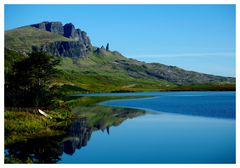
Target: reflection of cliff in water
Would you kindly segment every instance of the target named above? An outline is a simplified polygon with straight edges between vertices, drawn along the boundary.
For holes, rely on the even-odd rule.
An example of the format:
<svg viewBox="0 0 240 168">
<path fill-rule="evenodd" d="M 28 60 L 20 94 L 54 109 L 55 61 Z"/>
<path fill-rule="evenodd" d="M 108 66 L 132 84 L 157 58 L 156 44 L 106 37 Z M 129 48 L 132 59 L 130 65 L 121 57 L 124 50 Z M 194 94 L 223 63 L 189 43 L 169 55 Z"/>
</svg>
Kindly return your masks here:
<svg viewBox="0 0 240 168">
<path fill-rule="evenodd" d="M 110 132 L 110 127 L 112 126 L 116 126 L 120 125 L 123 121 L 129 118 L 133 118 L 143 114 L 146 113 L 142 110 L 140 110 L 125 108 L 114 108 L 110 107 L 94 106 L 89 106 L 91 107 L 87 107 L 75 108 L 75 113 L 78 117 L 79 116 L 83 115 L 82 118 L 77 119 L 73 121 L 72 122 L 69 127 L 65 129 L 66 132 L 68 136 L 63 139 L 63 149 L 64 153 L 72 155 L 75 151 L 76 149 L 80 149 L 82 147 L 86 146 L 91 137 L 92 132 L 97 130 L 101 130 L 103 133 L 106 129 L 107 134 L 111 133 Z M 88 112 L 92 117 L 85 115 L 84 116 L 84 112 Z"/>
<path fill-rule="evenodd" d="M 93 128 L 92 128 L 87 125 L 87 121 L 86 118 L 82 118 L 84 119 L 78 119 L 73 121 L 71 124 L 66 130 L 68 136 L 67 137 L 63 139 L 63 149 L 64 153 L 72 155 L 75 151 L 76 149 L 80 149 L 82 147 L 86 146 L 88 141 L 89 141 L 93 130 Z"/>
<path fill-rule="evenodd" d="M 25 163 L 27 162 L 42 163 L 55 163 L 61 160 L 63 153 L 70 155 L 74 154 L 75 151 L 82 148 L 86 146 L 91 137 L 91 134 L 95 131 L 100 130 L 105 131 L 109 134 L 111 126 L 116 126 L 120 125 L 123 121 L 129 118 L 133 118 L 144 114 L 146 113 L 142 110 L 123 108 L 116 108 L 100 106 L 92 106 L 79 108 L 74 109 L 74 113 L 79 117 L 69 123 L 65 123 L 60 127 L 66 132 L 62 135 L 43 137 L 42 138 L 28 139 L 26 141 L 20 142 L 10 145 L 5 148 L 5 162 L 13 161 Z"/>
</svg>

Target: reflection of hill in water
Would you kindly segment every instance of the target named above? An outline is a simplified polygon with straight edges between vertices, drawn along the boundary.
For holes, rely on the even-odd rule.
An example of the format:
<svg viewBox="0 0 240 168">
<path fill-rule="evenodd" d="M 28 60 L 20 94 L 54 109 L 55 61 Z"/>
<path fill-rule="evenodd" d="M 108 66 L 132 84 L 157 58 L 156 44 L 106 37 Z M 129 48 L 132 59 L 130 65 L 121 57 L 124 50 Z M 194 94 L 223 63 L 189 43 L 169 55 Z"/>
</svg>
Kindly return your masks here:
<svg viewBox="0 0 240 168">
<path fill-rule="evenodd" d="M 89 141 L 93 130 L 93 128 L 88 126 L 87 124 L 87 120 L 85 119 L 77 119 L 79 120 L 74 120 L 71 124 L 66 130 L 68 136 L 67 137 L 63 139 L 63 150 L 66 154 L 70 154 L 71 156 L 75 151 L 76 149 L 80 149 L 82 147 L 86 146 L 88 141 Z"/>
<path fill-rule="evenodd" d="M 66 128 L 67 137 L 63 139 L 63 147 L 64 153 L 72 155 L 75 151 L 76 149 L 80 149 L 82 147 L 86 146 L 88 141 L 90 140 L 92 132 L 96 130 L 100 130 L 105 131 L 109 134 L 111 125 L 112 126 L 116 126 L 120 125 L 123 121 L 129 118 L 133 118 L 144 114 L 145 112 L 141 110 L 132 109 L 124 108 L 115 108 L 109 107 L 95 106 L 92 106 L 88 107 L 83 107 L 79 108 L 79 107 L 74 109 L 76 115 L 82 117 L 79 119 L 77 119 L 71 122 L 70 126 Z"/>
<path fill-rule="evenodd" d="M 51 163 L 55 163 L 61 160 L 62 153 L 65 153 L 71 155 L 78 149 L 80 149 L 85 146 L 86 146 L 91 137 L 92 132 L 99 130 L 105 131 L 106 130 L 109 135 L 110 127 L 113 126 L 117 126 L 121 124 L 125 120 L 129 118 L 133 118 L 144 114 L 146 113 L 142 110 L 123 108 L 117 108 L 98 106 L 91 106 L 89 107 L 75 108 L 74 111 L 77 116 L 80 117 L 72 121 L 65 126 L 60 128 L 65 130 L 65 134 L 64 135 L 44 137 L 43 138 L 29 139 L 26 141 L 20 142 L 7 146 L 5 152 L 5 157 L 8 160 L 20 162 Z"/>
</svg>

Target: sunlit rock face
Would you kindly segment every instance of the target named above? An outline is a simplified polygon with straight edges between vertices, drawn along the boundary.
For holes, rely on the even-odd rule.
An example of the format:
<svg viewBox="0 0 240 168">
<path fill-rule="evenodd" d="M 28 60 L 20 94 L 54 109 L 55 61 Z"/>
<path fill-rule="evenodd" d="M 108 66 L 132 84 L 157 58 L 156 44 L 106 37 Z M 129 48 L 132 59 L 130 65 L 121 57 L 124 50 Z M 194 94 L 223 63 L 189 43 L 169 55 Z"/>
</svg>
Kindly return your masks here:
<svg viewBox="0 0 240 168">
<path fill-rule="evenodd" d="M 76 29 L 74 25 L 70 23 L 64 25 L 60 22 L 43 22 L 41 23 L 30 25 L 33 27 L 44 30 L 61 35 L 65 37 L 70 39 L 72 41 L 60 41 L 49 43 L 47 43 L 39 47 L 40 46 L 35 46 L 34 45 L 33 50 L 38 51 L 44 51 L 56 56 L 75 57 L 84 57 L 86 56 L 88 52 L 92 50 L 92 45 L 89 37 L 88 37 L 86 32 L 79 30 L 81 29 Z"/>
</svg>

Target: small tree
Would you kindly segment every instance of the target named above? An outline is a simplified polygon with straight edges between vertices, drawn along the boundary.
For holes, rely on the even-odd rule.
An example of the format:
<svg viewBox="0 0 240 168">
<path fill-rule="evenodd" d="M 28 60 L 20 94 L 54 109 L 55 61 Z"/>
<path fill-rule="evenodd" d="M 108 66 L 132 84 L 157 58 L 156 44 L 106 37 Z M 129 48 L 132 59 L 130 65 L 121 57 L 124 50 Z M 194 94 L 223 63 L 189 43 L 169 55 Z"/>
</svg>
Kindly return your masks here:
<svg viewBox="0 0 240 168">
<path fill-rule="evenodd" d="M 16 62 L 13 66 L 13 73 L 8 77 L 8 81 L 6 81 L 5 85 L 5 89 L 6 93 L 5 100 L 7 105 L 20 107 L 39 106 L 47 106 L 51 104 L 53 99 L 56 95 L 54 89 L 54 87 L 50 87 L 50 82 L 53 77 L 59 72 L 56 68 L 56 65 L 58 65 L 60 61 L 54 57 L 42 52 L 34 52 L 29 55 L 29 57 L 20 62 Z"/>
</svg>

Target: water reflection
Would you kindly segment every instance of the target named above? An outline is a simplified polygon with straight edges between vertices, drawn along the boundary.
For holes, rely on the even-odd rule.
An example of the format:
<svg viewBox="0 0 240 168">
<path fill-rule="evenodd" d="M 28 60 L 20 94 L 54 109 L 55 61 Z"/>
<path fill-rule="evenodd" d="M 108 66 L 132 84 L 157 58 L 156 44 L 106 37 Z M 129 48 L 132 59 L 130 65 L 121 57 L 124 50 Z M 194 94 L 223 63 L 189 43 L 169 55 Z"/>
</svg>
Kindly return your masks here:
<svg viewBox="0 0 240 168">
<path fill-rule="evenodd" d="M 110 134 L 110 129 L 112 126 L 116 126 L 120 125 L 123 121 L 127 119 L 136 117 L 145 114 L 145 111 L 141 110 L 125 108 L 118 108 L 99 106 L 91 106 L 87 107 L 78 107 L 73 110 L 77 117 L 77 118 L 69 122 L 62 124 L 61 128 L 65 133 L 57 136 L 49 136 L 40 138 L 30 139 L 26 139 L 26 141 L 18 142 L 14 144 L 7 145 L 5 149 L 5 162 L 18 162 L 25 163 L 29 162 L 38 163 L 56 163 L 61 160 L 61 156 L 65 153 L 69 155 L 73 155 L 75 151 L 87 146 L 88 141 L 91 139 L 91 136 L 94 131 L 100 130 L 109 134 Z"/>
<path fill-rule="evenodd" d="M 93 131 L 93 128 L 88 126 L 87 123 L 86 119 L 80 119 L 78 120 L 74 120 L 71 124 L 67 129 L 66 131 L 68 134 L 68 136 L 67 137 L 63 139 L 63 151 L 67 154 L 71 155 L 76 151 L 74 150 L 79 149 L 82 147 L 86 146 L 88 141 L 90 140 L 91 135 Z"/>
</svg>

